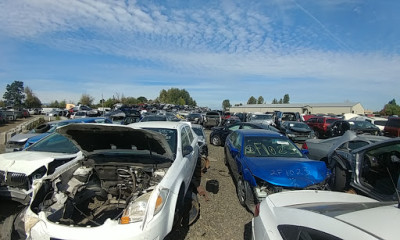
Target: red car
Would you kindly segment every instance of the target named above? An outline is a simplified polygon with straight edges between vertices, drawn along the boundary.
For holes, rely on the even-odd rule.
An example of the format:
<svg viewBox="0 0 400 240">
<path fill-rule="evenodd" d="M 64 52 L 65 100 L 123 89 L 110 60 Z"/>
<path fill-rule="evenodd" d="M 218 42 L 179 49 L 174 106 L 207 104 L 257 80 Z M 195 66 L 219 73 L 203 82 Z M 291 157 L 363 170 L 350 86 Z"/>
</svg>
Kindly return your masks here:
<svg viewBox="0 0 400 240">
<path fill-rule="evenodd" d="M 326 137 L 327 135 L 328 130 L 328 126 L 335 121 L 340 120 L 339 118 L 331 117 L 319 116 L 315 116 L 317 117 L 312 117 L 306 121 L 306 124 L 312 129 L 313 129 L 317 138 Z"/>
</svg>

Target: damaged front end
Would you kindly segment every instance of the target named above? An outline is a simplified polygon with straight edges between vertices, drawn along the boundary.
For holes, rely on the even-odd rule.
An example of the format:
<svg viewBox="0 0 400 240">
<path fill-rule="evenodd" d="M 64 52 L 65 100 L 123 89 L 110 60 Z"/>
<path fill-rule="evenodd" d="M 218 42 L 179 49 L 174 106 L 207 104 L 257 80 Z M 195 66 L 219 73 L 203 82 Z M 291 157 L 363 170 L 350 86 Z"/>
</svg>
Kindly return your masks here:
<svg viewBox="0 0 400 240">
<path fill-rule="evenodd" d="M 152 164 L 127 164 L 119 163 L 113 164 L 107 163 L 103 164 L 91 159 L 80 166 L 77 165 L 62 174 L 52 181 L 48 179 L 43 181 L 41 188 L 38 190 L 30 208 L 35 213 L 43 212 L 48 221 L 62 225 L 86 227 L 100 226 L 108 219 L 114 220 L 120 223 L 126 223 L 142 221 L 144 217 L 147 203 L 152 192 L 162 179 L 171 163 L 167 162 L 156 167 Z M 155 213 L 165 199 L 167 192 L 160 196 L 160 200 L 157 199 L 158 206 L 156 206 Z"/>
<path fill-rule="evenodd" d="M 302 189 L 303 190 L 330 190 L 328 182 L 328 178 L 321 182 L 320 183 L 312 184 L 308 186 L 303 188 L 293 187 L 281 186 L 272 184 L 259 178 L 255 177 L 256 182 L 256 186 L 254 188 L 254 193 L 258 201 L 260 202 L 269 195 L 275 193 L 287 191 L 298 190 Z"/>
</svg>

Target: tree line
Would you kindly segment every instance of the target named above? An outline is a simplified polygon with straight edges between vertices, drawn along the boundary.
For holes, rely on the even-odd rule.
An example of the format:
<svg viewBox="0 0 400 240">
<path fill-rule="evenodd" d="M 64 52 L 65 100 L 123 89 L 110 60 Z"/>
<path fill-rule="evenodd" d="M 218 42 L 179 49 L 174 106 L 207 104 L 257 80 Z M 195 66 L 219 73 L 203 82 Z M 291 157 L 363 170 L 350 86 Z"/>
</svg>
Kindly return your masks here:
<svg viewBox="0 0 400 240">
<path fill-rule="evenodd" d="M 289 94 L 285 94 L 283 98 L 280 98 L 279 102 L 275 97 L 272 101 L 271 104 L 289 104 L 290 99 Z M 260 95 L 257 99 L 253 96 L 252 96 L 248 99 L 247 104 L 265 104 L 264 98 L 261 96 Z M 225 110 L 229 109 L 232 105 L 230 103 L 229 99 L 225 99 L 222 103 L 222 108 Z M 240 106 L 243 104 L 239 104 L 236 106 Z"/>
<path fill-rule="evenodd" d="M 88 94 L 82 94 L 77 104 L 87 105 L 93 108 L 98 107 L 108 107 L 112 108 L 116 103 L 127 105 L 152 104 L 161 103 L 179 105 L 197 106 L 196 102 L 185 89 L 172 88 L 167 90 L 163 89 L 160 92 L 159 96 L 154 100 L 148 99 L 143 96 L 137 98 L 133 97 L 126 97 L 122 94 L 117 93 L 107 99 L 100 99 L 99 103 L 94 103 L 95 99 Z M 65 108 L 67 103 L 76 104 L 72 101 L 60 100 L 62 101 L 55 100 L 49 103 L 44 106 L 38 97 L 34 94 L 32 89 L 28 87 L 24 87 L 24 83 L 21 81 L 13 81 L 15 82 L 6 85 L 6 91 L 3 95 L 3 101 L 0 101 L 0 107 L 27 108 L 39 108 L 43 107 L 60 108 Z"/>
</svg>

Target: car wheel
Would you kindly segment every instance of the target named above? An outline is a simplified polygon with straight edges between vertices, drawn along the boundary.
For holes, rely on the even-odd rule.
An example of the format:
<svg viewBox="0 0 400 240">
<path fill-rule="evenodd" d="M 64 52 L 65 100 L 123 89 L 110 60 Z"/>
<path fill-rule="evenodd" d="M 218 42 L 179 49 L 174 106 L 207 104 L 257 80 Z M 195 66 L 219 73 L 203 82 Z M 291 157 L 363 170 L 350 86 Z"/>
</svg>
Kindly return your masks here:
<svg viewBox="0 0 400 240">
<path fill-rule="evenodd" d="M 242 176 L 239 176 L 237 183 L 237 194 L 240 204 L 245 207 L 252 213 L 254 213 L 255 205 L 255 200 L 254 195 L 250 186 L 248 182 L 244 180 L 243 180 Z"/>
<path fill-rule="evenodd" d="M 221 144 L 221 140 L 219 136 L 216 135 L 212 137 L 211 142 L 212 144 L 216 146 L 220 146 Z"/>
<path fill-rule="evenodd" d="M 43 133 L 47 132 L 50 128 L 50 125 L 45 123 L 46 124 L 41 124 L 34 129 L 36 133 Z"/>
<path fill-rule="evenodd" d="M 348 177 L 346 171 L 338 164 L 335 165 L 334 174 L 334 182 L 332 187 L 334 191 L 345 191 L 348 185 Z"/>
</svg>

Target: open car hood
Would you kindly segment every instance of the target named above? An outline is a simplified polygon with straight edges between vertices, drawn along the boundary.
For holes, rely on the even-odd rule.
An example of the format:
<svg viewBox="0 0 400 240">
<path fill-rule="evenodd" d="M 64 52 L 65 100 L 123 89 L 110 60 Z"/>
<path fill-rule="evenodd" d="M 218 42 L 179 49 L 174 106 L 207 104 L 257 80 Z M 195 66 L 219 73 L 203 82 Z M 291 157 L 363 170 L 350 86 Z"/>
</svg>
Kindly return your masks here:
<svg viewBox="0 0 400 240">
<path fill-rule="evenodd" d="M 328 171 L 324 162 L 311 160 L 304 158 L 246 158 L 246 162 L 253 175 L 274 185 L 290 188 L 303 188 L 323 182 L 328 175 Z"/>
<path fill-rule="evenodd" d="M 65 136 L 75 143 L 80 150 L 86 155 L 100 151 L 127 151 L 139 151 L 146 150 L 164 156 L 173 160 L 173 154 L 168 144 L 163 135 L 148 130 L 138 129 L 134 129 L 126 126 L 106 124 L 82 124 L 70 124 L 56 129 L 57 132 Z"/>
</svg>

